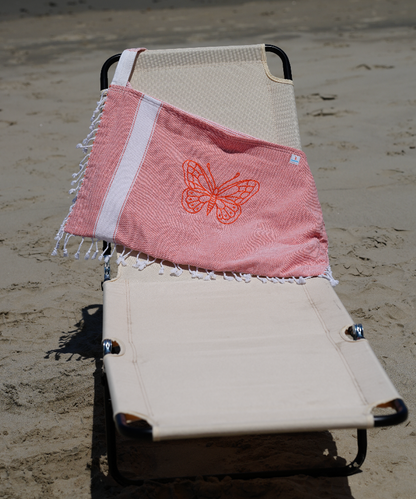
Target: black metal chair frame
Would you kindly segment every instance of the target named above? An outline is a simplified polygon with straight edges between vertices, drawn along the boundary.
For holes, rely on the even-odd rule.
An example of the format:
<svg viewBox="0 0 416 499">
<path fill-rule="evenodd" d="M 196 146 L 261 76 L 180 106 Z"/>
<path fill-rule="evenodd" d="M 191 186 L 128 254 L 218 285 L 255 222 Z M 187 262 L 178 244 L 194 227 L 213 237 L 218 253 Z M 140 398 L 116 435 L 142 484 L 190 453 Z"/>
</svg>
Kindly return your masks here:
<svg viewBox="0 0 416 499">
<path fill-rule="evenodd" d="M 151 427 L 138 428 L 129 426 L 124 414 L 117 414 L 114 419 L 110 393 L 105 373 L 103 373 L 103 380 L 105 399 L 106 438 L 109 471 L 112 477 L 120 484 L 124 486 L 134 485 L 139 486 L 146 482 L 146 478 L 131 479 L 123 475 L 118 468 L 117 459 L 117 449 L 116 445 L 117 433 L 127 438 L 134 439 L 140 442 L 152 440 L 152 431 Z M 285 470 L 279 470 L 263 472 L 233 473 L 210 475 L 220 480 L 226 477 L 242 480 L 248 480 L 256 478 L 264 478 L 285 477 L 299 475 L 306 475 L 314 477 L 346 477 L 358 473 L 366 457 L 367 449 L 367 429 L 357 429 L 357 455 L 349 465 L 332 467 Z M 408 410 L 402 399 L 395 399 L 390 405 L 396 412 L 391 414 L 374 416 L 374 427 L 390 426 L 399 424 L 406 420 L 408 415 Z M 290 63 L 285 51 L 273 45 L 265 44 L 266 52 L 271 52 L 279 56 L 282 62 L 284 78 L 291 80 L 292 76 Z M 108 71 L 113 64 L 119 61 L 121 54 L 116 54 L 108 59 L 102 67 L 100 75 L 100 84 L 101 90 L 108 88 Z M 350 335 L 357 341 L 364 337 L 362 327 L 359 323 L 351 327 Z M 117 353 L 116 349 L 109 340 L 103 340 L 104 355 Z M 165 477 L 150 480 L 164 483 L 173 481 L 178 478 L 187 479 L 192 479 L 196 477 Z M 110 279 L 110 272 L 109 263 L 105 263 L 104 281 Z M 109 254 L 111 250 L 109 243 L 104 245 L 105 254 Z"/>
</svg>

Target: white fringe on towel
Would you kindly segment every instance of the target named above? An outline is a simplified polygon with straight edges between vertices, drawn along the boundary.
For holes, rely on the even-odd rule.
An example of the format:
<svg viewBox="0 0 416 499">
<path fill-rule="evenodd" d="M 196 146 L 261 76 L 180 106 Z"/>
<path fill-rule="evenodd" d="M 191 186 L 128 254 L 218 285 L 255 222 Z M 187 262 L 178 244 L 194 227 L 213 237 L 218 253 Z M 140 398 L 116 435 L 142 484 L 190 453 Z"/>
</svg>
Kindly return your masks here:
<svg viewBox="0 0 416 499">
<path fill-rule="evenodd" d="M 314 276 L 302 277 L 295 277 L 285 278 L 258 276 L 254 276 L 266 285 L 269 282 L 276 284 L 295 283 L 299 285 L 305 284 L 307 280 Z M 205 276 L 203 274 L 197 266 L 194 271 L 189 264 L 188 267 L 188 272 L 193 279 L 214 280 L 216 279 L 217 275 L 214 271 L 204 270 Z M 250 283 L 253 276 L 250 274 L 231 272 L 222 272 L 224 280 Z M 142 271 L 157 261 L 158 260 L 147 255 L 145 255 L 146 259 L 141 260 L 139 256 L 143 253 L 139 252 L 136 257 L 136 262 L 131 266 L 141 271 Z M 336 286 L 339 281 L 335 280 L 332 275 L 331 267 L 329 266 L 323 273 L 316 277 L 328 279 L 332 286 Z M 183 273 L 184 269 L 177 264 L 171 263 L 175 266 L 170 275 L 174 277 L 178 277 Z M 163 275 L 165 270 L 164 259 L 159 262 L 160 268 L 158 274 Z M 125 247 L 122 253 L 116 262 L 119 263 L 120 258 L 124 255 Z M 125 261 L 122 265 L 126 265 Z"/>
<path fill-rule="evenodd" d="M 65 234 L 64 228 L 72 211 L 77 199 L 77 194 L 82 184 L 86 168 L 87 167 L 91 149 L 100 121 L 107 96 L 107 88 L 106 90 L 101 91 L 100 98 L 91 118 L 90 131 L 82 143 L 78 143 L 76 147 L 82 149 L 85 155 L 79 164 L 79 171 L 72 174 L 73 180 L 71 183 L 74 187 L 69 190 L 69 194 L 76 194 L 75 198 L 72 201 L 68 214 L 63 221 L 55 237 L 56 243 L 55 247 L 51 254 L 52 256 L 56 256 L 60 246 L 60 242 Z M 64 252 L 64 256 L 67 256 L 66 248 L 66 244 L 69 238 L 65 238 Z M 76 252 L 75 258 L 79 257 L 79 251 Z M 94 259 L 97 253 L 94 253 L 92 258 Z M 80 247 L 81 247 L 83 241 L 82 239 Z M 87 260 L 89 257 L 89 252 L 88 255 Z"/>
<path fill-rule="evenodd" d="M 315 276 L 302 277 L 304 276 L 284 278 L 263 276 L 244 273 L 228 272 L 222 272 L 224 280 L 250 283 L 254 276 L 264 284 L 271 283 L 276 284 L 295 283 L 299 285 L 305 284 L 307 280 Z M 149 266 L 157 262 L 157 259 L 138 251 L 136 256 L 136 260 L 132 267 L 141 271 L 145 270 Z M 194 271 L 188 264 L 188 272 L 193 279 L 210 280 L 215 280 L 218 274 L 211 270 L 205 269 L 203 274 L 197 266 Z M 98 244 L 101 240 L 92 239 L 89 247 L 84 257 L 85 260 L 89 260 L 91 251 L 95 244 L 95 252 L 90 259 L 95 259 L 99 253 Z M 117 249 L 115 244 L 114 244 L 110 255 L 106 255 L 109 245 L 107 242 L 105 246 L 97 260 L 104 260 L 107 264 Z M 123 252 L 117 256 L 116 265 L 128 266 L 125 260 L 133 251 L 123 247 Z M 324 272 L 316 277 L 324 278 L 328 280 L 332 286 L 336 286 L 340 281 L 333 279 L 331 267 L 329 266 Z M 169 275 L 174 277 L 179 277 L 185 271 L 180 265 L 173 263 L 174 268 Z M 68 257 L 68 252 L 66 248 L 68 242 L 72 235 L 70 234 L 65 234 L 63 250 L 64 256 Z M 81 251 L 85 238 L 81 238 L 81 241 L 74 256 L 75 259 L 79 260 Z M 159 260 L 159 275 L 163 275 L 165 270 L 164 264 L 165 260 Z M 58 243 L 52 253 L 53 256 L 57 255 Z M 145 259 L 139 258 L 143 254 Z"/>
</svg>

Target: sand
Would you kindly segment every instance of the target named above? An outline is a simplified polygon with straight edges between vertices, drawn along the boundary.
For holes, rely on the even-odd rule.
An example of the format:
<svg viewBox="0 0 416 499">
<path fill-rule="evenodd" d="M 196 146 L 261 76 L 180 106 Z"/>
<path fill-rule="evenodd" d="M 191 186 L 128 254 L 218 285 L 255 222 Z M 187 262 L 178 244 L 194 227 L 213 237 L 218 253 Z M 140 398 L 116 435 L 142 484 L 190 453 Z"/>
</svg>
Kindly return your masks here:
<svg viewBox="0 0 416 499">
<path fill-rule="evenodd" d="M 228 1 L 140 2 L 117 1 L 118 11 L 109 10 L 114 2 L 48 2 L 21 0 L 0 7 L 1 66 L 0 87 L 1 169 L 0 214 L 1 300 L 0 425 L 0 496 L 6 498 L 208 497 L 369 498 L 411 498 L 415 496 L 416 429 L 414 424 L 416 364 L 415 308 L 416 304 L 415 269 L 416 226 L 414 207 L 416 187 L 416 129 L 415 116 L 416 10 L 414 1 L 279 1 L 247 3 Z M 67 192 L 70 177 L 82 156 L 75 146 L 86 135 L 89 119 L 99 94 L 99 73 L 102 62 L 109 56 L 133 45 L 151 48 L 250 43 L 271 42 L 286 50 L 292 63 L 303 147 L 315 177 L 330 242 L 330 256 L 334 275 L 341 281 L 336 290 L 355 321 L 364 323 L 366 336 L 411 411 L 409 420 L 401 426 L 369 431 L 369 452 L 361 473 L 349 478 L 315 479 L 308 477 L 251 481 L 179 480 L 171 485 L 158 486 L 153 481 L 140 488 L 118 486 L 108 474 L 103 421 L 100 338 L 102 318 L 101 267 L 94 263 L 50 258 L 54 235 L 67 211 L 71 197 Z M 317 449 L 324 455 L 353 458 L 355 439 L 353 431 L 339 431 L 318 436 L 252 437 L 186 443 L 176 442 L 163 449 L 146 448 L 143 454 L 133 459 L 152 475 L 164 472 L 202 474 L 217 467 L 221 473 L 244 469 L 269 469 L 277 463 L 294 461 L 289 446 L 306 458 Z M 270 62 L 275 74 L 280 71 L 278 64 Z"/>
</svg>

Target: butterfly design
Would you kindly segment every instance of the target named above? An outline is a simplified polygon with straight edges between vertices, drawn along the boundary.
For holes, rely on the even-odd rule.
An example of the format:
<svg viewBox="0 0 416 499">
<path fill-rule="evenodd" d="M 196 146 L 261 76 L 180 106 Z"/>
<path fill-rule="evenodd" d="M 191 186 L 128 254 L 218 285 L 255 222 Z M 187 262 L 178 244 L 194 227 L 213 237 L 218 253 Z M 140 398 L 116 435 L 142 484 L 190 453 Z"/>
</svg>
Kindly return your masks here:
<svg viewBox="0 0 416 499">
<path fill-rule="evenodd" d="M 201 211 L 204 206 L 207 205 L 207 217 L 215 206 L 216 210 L 216 216 L 219 222 L 223 224 L 230 224 L 235 222 L 241 214 L 242 210 L 241 206 L 257 193 L 260 187 L 259 181 L 249 179 L 234 181 L 241 175 L 238 173 L 229 180 L 218 186 L 217 186 L 211 171 L 209 162 L 205 168 L 193 160 L 187 160 L 183 163 L 184 179 L 187 187 L 182 194 L 182 206 L 188 213 L 195 214 Z"/>
</svg>

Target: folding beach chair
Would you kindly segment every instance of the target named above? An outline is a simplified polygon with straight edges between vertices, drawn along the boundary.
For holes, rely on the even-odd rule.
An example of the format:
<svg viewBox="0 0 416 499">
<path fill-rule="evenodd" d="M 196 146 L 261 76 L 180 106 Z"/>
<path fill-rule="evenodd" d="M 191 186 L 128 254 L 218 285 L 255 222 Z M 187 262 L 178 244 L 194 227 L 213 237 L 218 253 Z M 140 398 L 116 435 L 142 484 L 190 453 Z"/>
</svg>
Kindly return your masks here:
<svg viewBox="0 0 416 499">
<path fill-rule="evenodd" d="M 138 440 L 161 440 L 312 431 L 355 428 L 358 432 L 358 456 L 345 467 L 218 475 L 239 478 L 282 476 L 300 473 L 342 477 L 357 472 L 366 457 L 366 428 L 398 424 L 408 418 L 406 407 L 363 336 L 362 325 L 354 324 L 333 289 L 334 281 L 327 260 L 327 241 L 313 181 L 301 148 L 289 59 L 281 49 L 270 45 L 164 50 L 129 50 L 106 61 L 101 72 L 102 99 L 98 104 L 90 135 L 83 146 L 88 154 L 80 169 L 86 169 L 76 200 L 57 237 L 65 236 L 64 253 L 70 234 L 93 237 L 86 258 L 97 241 L 106 241 L 102 255 L 105 261 L 103 337 L 109 472 L 120 484 L 140 484 L 144 480 L 123 477 L 117 467 L 116 433 Z M 283 64 L 284 78 L 273 77 L 267 67 L 266 51 L 277 53 Z M 110 253 L 117 251 L 118 275 L 110 279 Z M 119 62 L 108 93 L 107 75 L 112 63 Z M 97 182 L 96 193 L 90 198 L 84 184 Z M 375 407 L 392 407 L 387 415 L 373 415 Z M 220 170 L 226 160 L 240 169 Z M 191 156 L 182 156 L 182 141 L 186 143 Z M 90 230 L 79 227 L 82 216 Z M 135 249 L 129 238 L 138 235 Z M 275 163 L 276 169 L 263 167 Z"/>
</svg>

